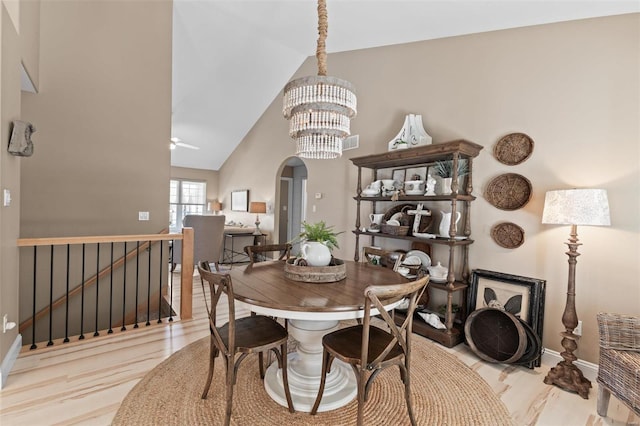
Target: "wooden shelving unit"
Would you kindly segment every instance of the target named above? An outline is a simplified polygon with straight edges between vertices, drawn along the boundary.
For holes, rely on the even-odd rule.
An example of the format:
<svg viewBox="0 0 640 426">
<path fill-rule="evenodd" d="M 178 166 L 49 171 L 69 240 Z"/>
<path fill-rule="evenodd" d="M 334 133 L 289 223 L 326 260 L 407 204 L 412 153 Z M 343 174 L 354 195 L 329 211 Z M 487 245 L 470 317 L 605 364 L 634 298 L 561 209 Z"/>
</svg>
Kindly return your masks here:
<svg viewBox="0 0 640 426">
<path fill-rule="evenodd" d="M 455 346 L 464 340 L 463 325 L 466 313 L 461 312 L 461 321 L 454 320 L 455 315 L 452 311 L 453 293 L 461 292 L 462 296 L 461 310 L 466 304 L 466 291 L 469 283 L 470 273 L 468 263 L 469 247 L 474 241 L 470 238 L 471 232 L 469 209 L 471 203 L 476 198 L 472 195 L 473 169 L 473 160 L 483 147 L 477 144 L 464 140 L 455 141 L 353 158 L 351 160 L 358 169 L 358 176 L 355 200 L 357 204 L 355 229 L 353 230 L 356 240 L 354 260 L 359 261 L 360 237 L 370 237 L 372 245 L 376 245 L 376 239 L 395 239 L 437 245 L 448 246 L 448 259 L 444 263 L 448 264 L 449 273 L 447 283 L 429 283 L 429 291 L 444 291 L 447 295 L 446 312 L 444 316 L 445 330 L 438 330 L 419 320 L 414 321 L 414 332 L 429 338 L 447 347 Z M 454 162 L 454 168 L 457 172 L 457 162 L 463 159 L 468 162 L 469 173 L 464 180 L 465 184 L 461 187 L 462 179 L 454 173 L 452 185 L 452 193 L 448 195 L 422 196 L 418 195 L 400 196 L 397 203 L 412 202 L 423 203 L 427 208 L 431 202 L 450 202 L 452 216 L 448 238 L 425 239 L 412 236 L 401 236 L 363 231 L 360 221 L 362 202 L 372 203 L 374 213 L 379 202 L 391 202 L 391 197 L 366 197 L 362 195 L 362 168 L 373 170 L 373 181 L 378 180 L 378 171 L 383 169 L 402 168 L 427 165 L 443 160 L 450 160 Z M 456 255 L 462 255 L 461 267 L 455 272 Z M 454 218 L 459 210 L 463 219 L 458 226 Z M 403 312 L 396 312 L 397 322 L 405 319 Z M 456 239 L 456 236 L 464 236 L 464 239 Z"/>
</svg>

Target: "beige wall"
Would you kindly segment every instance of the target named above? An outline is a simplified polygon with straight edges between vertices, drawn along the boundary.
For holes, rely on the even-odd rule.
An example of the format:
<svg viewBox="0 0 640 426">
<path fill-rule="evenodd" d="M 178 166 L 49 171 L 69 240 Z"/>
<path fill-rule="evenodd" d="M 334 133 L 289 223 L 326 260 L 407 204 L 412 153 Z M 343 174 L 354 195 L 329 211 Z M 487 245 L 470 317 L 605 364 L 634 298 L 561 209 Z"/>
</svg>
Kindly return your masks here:
<svg viewBox="0 0 640 426">
<path fill-rule="evenodd" d="M 579 227 L 581 245 L 577 268 L 577 310 L 584 325 L 577 356 L 588 361 L 598 361 L 596 313 L 602 310 L 640 314 L 640 131 L 639 127 L 640 15 L 636 14 L 508 30 L 329 55 L 329 73 L 355 83 L 359 104 L 358 116 L 352 123 L 352 133 L 360 135 L 360 149 L 345 152 L 342 158 L 334 161 L 306 160 L 309 175 L 308 194 L 323 193 L 322 200 L 309 199 L 308 220 L 324 220 L 347 233 L 340 236 L 341 249 L 333 254 L 345 258 L 353 258 L 354 240 L 356 169 L 348 158 L 386 151 L 386 145 L 401 128 L 406 113 L 423 114 L 424 125 L 436 143 L 463 138 L 485 146 L 474 166 L 475 200 L 472 206 L 472 237 L 476 241 L 470 251 L 471 268 L 480 268 L 547 280 L 543 345 L 561 352 L 559 332 L 566 295 L 568 227 L 540 224 L 544 195 L 547 190 L 574 187 L 602 187 L 608 190 L 613 222 L 610 228 Z M 225 198 L 232 189 L 250 188 L 251 198 L 276 199 L 277 174 L 284 160 L 294 154 L 294 145 L 287 135 L 287 123 L 281 116 L 281 98 L 277 98 L 221 169 L 219 192 Z M 511 212 L 496 209 L 483 199 L 482 191 L 491 178 L 506 172 L 521 173 L 533 183 L 533 198 L 524 208 Z M 493 144 L 510 132 L 525 132 L 535 140 L 535 150 L 529 161 L 514 167 L 503 166 L 492 155 Z M 526 243 L 513 251 L 498 247 L 488 235 L 492 226 L 501 221 L 514 221 L 526 230 Z M 315 57 L 302 66 L 296 76 L 316 74 Z M 265 218 L 261 227 L 273 231 L 273 217 Z"/>
<path fill-rule="evenodd" d="M 12 198 L 11 206 L 0 206 L 0 276 L 0 317 L 6 314 L 9 321 L 17 322 L 18 318 L 18 250 L 16 244 L 18 236 L 20 216 L 20 173 L 21 165 L 24 159 L 10 155 L 6 149 L 8 145 L 12 127 L 11 122 L 20 118 L 20 76 L 19 72 L 20 54 L 18 33 L 3 2 L 0 6 L 0 35 L 2 41 L 0 51 L 0 138 L 2 149 L 0 149 L 0 181 L 2 190 L 10 190 Z M 5 333 L 0 334 L 0 360 L 4 360 L 19 331 L 15 328 Z"/>
<path fill-rule="evenodd" d="M 218 197 L 218 189 L 219 181 L 218 183 L 219 171 L 206 170 L 181 167 L 171 167 L 171 178 L 192 179 L 198 181 L 205 181 L 207 190 L 207 200 L 216 200 Z"/>
<path fill-rule="evenodd" d="M 22 160 L 19 237 L 30 237 L 137 234 L 157 233 L 168 227 L 167 203 L 169 198 L 170 156 L 169 146 L 171 113 L 172 2 L 123 2 L 102 1 L 77 1 L 42 2 L 40 14 L 39 94 L 22 93 L 22 119 L 34 123 L 38 131 L 33 135 L 35 150 L 33 157 Z M 23 285 L 30 283 L 28 253 L 22 255 L 20 280 Z M 31 300 L 20 296 L 20 315 L 23 320 L 29 315 Z M 150 221 L 138 221 L 138 211 L 150 212 Z M 39 294 L 48 289 L 39 287 Z"/>
<path fill-rule="evenodd" d="M 172 2 L 116 2 L 104 1 L 43 2 L 41 6 L 40 90 L 38 94 L 24 93 L 23 98 L 23 118 L 35 123 L 35 155 L 23 163 L 21 237 L 156 233 L 168 227 L 167 209 L 170 168 L 170 151 L 166 142 L 170 137 L 171 97 L 171 34 Z M 138 211 L 150 211 L 150 222 L 138 222 Z"/>
<path fill-rule="evenodd" d="M 40 0 L 20 0 L 20 38 L 21 42 L 20 46 L 21 50 L 22 62 L 30 78 L 36 89 L 39 87 L 39 53 L 40 21 Z"/>
</svg>

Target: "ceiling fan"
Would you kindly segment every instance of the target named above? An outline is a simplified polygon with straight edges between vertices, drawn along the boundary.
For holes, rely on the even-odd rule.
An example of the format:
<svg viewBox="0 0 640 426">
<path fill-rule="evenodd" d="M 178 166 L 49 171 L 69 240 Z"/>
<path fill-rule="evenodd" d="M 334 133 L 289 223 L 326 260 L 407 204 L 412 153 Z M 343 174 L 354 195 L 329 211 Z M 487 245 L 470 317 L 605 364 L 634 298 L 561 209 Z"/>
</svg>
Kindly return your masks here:
<svg viewBox="0 0 640 426">
<path fill-rule="evenodd" d="M 196 146 L 185 143 L 181 141 L 182 140 L 176 137 L 172 137 L 170 140 L 170 149 L 173 150 L 177 147 L 182 147 L 190 149 L 199 150 L 200 148 Z"/>
</svg>

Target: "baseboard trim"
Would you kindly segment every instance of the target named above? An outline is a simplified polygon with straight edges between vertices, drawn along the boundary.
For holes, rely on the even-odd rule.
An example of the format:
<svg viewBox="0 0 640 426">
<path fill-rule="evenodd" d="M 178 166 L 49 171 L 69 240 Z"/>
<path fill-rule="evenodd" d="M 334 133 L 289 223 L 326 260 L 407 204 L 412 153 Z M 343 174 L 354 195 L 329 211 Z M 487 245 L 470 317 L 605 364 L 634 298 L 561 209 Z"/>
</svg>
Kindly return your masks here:
<svg viewBox="0 0 640 426">
<path fill-rule="evenodd" d="M 585 361 L 581 360 L 577 360 L 574 364 L 583 372 L 584 377 L 590 380 L 591 382 L 595 382 L 597 375 L 598 365 Z M 542 357 L 542 363 L 549 366 L 553 367 L 559 362 L 563 360 L 559 352 L 555 351 L 545 348 Z"/>
<path fill-rule="evenodd" d="M 22 345 L 22 338 L 21 334 L 18 334 L 7 354 L 2 361 L 0 365 L 0 389 L 4 388 L 7 381 L 8 376 L 20 352 Z"/>
</svg>

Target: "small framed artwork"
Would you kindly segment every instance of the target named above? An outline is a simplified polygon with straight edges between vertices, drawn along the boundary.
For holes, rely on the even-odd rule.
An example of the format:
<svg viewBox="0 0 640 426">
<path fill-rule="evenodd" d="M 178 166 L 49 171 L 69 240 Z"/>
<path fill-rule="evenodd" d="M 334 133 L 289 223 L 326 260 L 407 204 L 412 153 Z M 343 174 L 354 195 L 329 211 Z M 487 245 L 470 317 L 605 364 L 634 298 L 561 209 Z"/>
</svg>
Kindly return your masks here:
<svg viewBox="0 0 640 426">
<path fill-rule="evenodd" d="M 392 172 L 392 178 L 393 180 L 401 183 L 405 181 L 405 169 L 394 169 Z"/>
<path fill-rule="evenodd" d="M 406 175 L 405 173 L 405 178 L 407 181 L 414 180 L 425 180 L 427 175 L 427 168 L 428 167 L 424 166 L 423 167 L 409 168 L 405 169 Z"/>
<path fill-rule="evenodd" d="M 237 190 L 231 192 L 231 210 L 233 211 L 248 212 L 249 202 L 249 190 Z"/>
<path fill-rule="evenodd" d="M 468 313 L 480 308 L 491 307 L 501 309 L 510 313 L 527 323 L 542 340 L 543 330 L 545 293 L 546 281 L 544 280 L 508 274 L 499 272 L 476 269 L 472 274 L 468 300 Z M 540 366 L 540 357 L 530 364 L 531 368 Z"/>
</svg>

